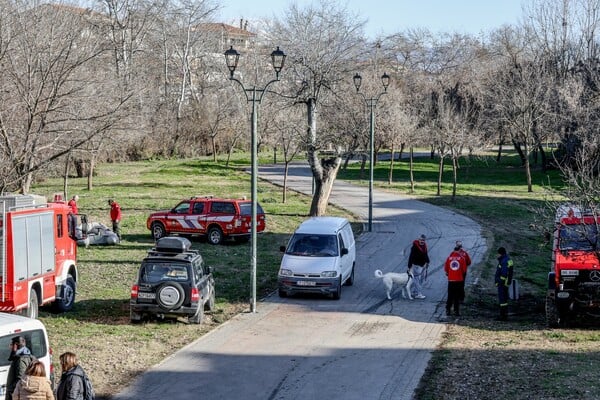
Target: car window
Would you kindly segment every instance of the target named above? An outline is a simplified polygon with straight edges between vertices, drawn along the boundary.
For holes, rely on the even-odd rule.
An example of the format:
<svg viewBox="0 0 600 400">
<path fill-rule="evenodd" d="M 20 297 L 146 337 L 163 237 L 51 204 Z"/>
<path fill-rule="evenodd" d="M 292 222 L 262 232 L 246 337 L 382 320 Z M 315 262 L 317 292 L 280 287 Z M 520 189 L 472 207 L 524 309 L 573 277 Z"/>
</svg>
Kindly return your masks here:
<svg viewBox="0 0 600 400">
<path fill-rule="evenodd" d="M 13 337 L 20 335 L 25 337 L 26 341 L 26 345 L 34 356 L 39 359 L 46 356 L 47 350 L 47 345 L 43 331 L 41 330 L 24 331 L 0 337 L 0 366 L 2 367 L 10 365 L 11 361 L 8 360 L 11 351 L 8 345 Z"/>
<path fill-rule="evenodd" d="M 202 202 L 195 202 L 193 206 L 193 214 L 202 214 L 204 210 L 204 203 Z"/>
<path fill-rule="evenodd" d="M 250 216 L 251 214 L 251 203 L 247 202 L 249 203 L 239 203 L 240 210 L 240 214 Z M 257 202 L 257 214 L 264 214 L 264 212 L 261 206 Z"/>
<path fill-rule="evenodd" d="M 345 246 L 342 234 L 341 233 L 339 234 L 338 235 L 340 247 L 341 248 L 345 248 Z"/>
<path fill-rule="evenodd" d="M 212 202 L 211 208 L 211 212 L 214 213 L 235 214 L 235 207 L 233 203 L 229 202 Z"/>
<path fill-rule="evenodd" d="M 172 211 L 177 214 L 184 214 L 189 212 L 190 204 L 189 202 L 183 202 L 179 204 L 172 210 Z"/>
<path fill-rule="evenodd" d="M 303 234 L 294 234 L 288 246 L 287 253 L 288 254 L 304 256 L 327 257 L 333 257 L 339 254 L 337 241 L 335 235 L 325 235 Z"/>
<path fill-rule="evenodd" d="M 156 283 L 164 281 L 185 281 L 189 279 L 188 268 L 187 264 L 182 264 L 159 262 L 148 262 L 143 265 L 140 272 L 140 278 L 143 283 Z"/>
</svg>

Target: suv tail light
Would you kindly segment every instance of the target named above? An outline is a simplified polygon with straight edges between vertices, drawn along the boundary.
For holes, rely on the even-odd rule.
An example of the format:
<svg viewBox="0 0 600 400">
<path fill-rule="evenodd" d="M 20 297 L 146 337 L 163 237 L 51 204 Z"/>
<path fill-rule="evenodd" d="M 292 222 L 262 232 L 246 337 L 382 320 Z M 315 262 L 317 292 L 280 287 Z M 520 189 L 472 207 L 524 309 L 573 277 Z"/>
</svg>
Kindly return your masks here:
<svg viewBox="0 0 600 400">
<path fill-rule="evenodd" d="M 200 291 L 196 288 L 192 288 L 191 293 L 191 301 L 194 302 L 198 302 L 200 299 Z"/>
<path fill-rule="evenodd" d="M 132 299 L 136 299 L 138 298 L 139 286 L 137 285 L 133 285 L 131 289 L 131 297 Z"/>
</svg>

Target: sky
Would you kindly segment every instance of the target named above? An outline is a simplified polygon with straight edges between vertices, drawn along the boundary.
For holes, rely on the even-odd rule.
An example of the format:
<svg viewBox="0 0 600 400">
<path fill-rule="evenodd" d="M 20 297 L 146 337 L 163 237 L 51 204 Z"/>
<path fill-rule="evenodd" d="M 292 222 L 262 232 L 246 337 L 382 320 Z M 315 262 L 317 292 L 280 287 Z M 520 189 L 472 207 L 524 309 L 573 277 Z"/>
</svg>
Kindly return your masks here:
<svg viewBox="0 0 600 400">
<path fill-rule="evenodd" d="M 368 19 L 365 29 L 366 35 L 372 39 L 379 35 L 383 35 L 395 33 L 411 28 L 427 28 L 434 32 L 454 32 L 476 34 L 489 31 L 505 24 L 515 24 L 519 21 L 522 11 L 521 5 L 523 0 L 346 0 L 339 0 L 341 4 L 347 4 L 348 9 L 353 12 L 358 13 L 361 18 Z M 287 7 L 293 0 L 220 0 L 221 7 L 220 16 L 220 22 L 228 23 L 238 27 L 241 18 L 251 21 L 266 17 L 280 16 Z M 318 3 L 311 0 L 295 0 L 299 6 Z"/>
</svg>

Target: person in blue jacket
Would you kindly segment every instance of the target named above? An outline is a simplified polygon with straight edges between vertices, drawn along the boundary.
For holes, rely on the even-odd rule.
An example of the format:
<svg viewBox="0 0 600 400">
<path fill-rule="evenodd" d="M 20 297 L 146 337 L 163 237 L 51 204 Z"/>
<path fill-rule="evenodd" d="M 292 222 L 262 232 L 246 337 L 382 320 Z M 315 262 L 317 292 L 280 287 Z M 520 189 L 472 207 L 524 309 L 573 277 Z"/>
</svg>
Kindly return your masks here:
<svg viewBox="0 0 600 400">
<path fill-rule="evenodd" d="M 498 248 L 498 264 L 495 275 L 495 283 L 498 289 L 498 298 L 500 313 L 498 319 L 504 321 L 508 320 L 508 310 L 509 290 L 513 277 L 513 262 L 507 253 L 506 249 L 503 247 Z"/>
</svg>

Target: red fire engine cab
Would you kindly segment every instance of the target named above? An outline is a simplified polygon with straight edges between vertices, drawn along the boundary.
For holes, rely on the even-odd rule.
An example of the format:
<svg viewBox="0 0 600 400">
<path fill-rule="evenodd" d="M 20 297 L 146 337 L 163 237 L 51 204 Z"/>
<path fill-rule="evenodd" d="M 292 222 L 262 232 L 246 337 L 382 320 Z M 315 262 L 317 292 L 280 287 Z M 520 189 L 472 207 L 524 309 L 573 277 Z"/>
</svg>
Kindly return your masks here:
<svg viewBox="0 0 600 400">
<path fill-rule="evenodd" d="M 568 205 L 563 205 L 558 208 L 556 213 L 551 270 L 548 276 L 548 290 L 546 298 L 546 318 L 548 326 L 552 327 L 563 326 L 576 316 L 600 317 L 600 259 L 599 236 L 600 216 L 590 211 L 584 211 L 579 207 Z"/>
<path fill-rule="evenodd" d="M 36 195 L 0 195 L 0 312 L 19 312 L 31 318 L 37 318 L 39 305 L 52 305 L 56 310 L 61 312 L 70 310 L 74 306 L 77 277 L 76 258 L 77 245 L 69 233 L 69 219 L 70 207 L 63 201 L 46 202 Z"/>
</svg>

